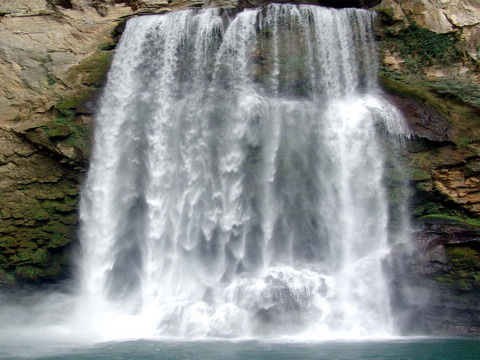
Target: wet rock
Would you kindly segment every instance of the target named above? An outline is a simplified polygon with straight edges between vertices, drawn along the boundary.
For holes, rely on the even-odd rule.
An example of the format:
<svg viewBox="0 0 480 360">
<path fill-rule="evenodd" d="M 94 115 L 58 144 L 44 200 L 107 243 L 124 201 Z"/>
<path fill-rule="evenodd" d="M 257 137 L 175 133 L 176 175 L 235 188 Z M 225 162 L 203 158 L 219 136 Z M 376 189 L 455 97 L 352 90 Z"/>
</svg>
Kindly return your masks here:
<svg viewBox="0 0 480 360">
<path fill-rule="evenodd" d="M 404 331 L 412 333 L 449 334 L 467 334 L 478 333 L 480 329 L 478 325 L 480 318 L 480 283 L 476 280 L 480 274 L 480 227 L 471 225 L 462 221 L 440 216 L 433 216 L 420 219 L 414 234 L 412 247 L 396 247 L 391 255 L 390 264 L 393 278 L 394 306 L 398 314 L 404 315 L 398 319 Z"/>
</svg>

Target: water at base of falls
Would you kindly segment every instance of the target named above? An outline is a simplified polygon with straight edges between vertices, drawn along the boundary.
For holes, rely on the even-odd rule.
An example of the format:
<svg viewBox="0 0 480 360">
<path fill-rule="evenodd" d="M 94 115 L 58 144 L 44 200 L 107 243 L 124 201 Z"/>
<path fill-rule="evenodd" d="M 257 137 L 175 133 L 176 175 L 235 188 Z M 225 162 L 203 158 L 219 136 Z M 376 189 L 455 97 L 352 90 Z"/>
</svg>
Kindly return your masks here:
<svg viewBox="0 0 480 360">
<path fill-rule="evenodd" d="M 388 282 L 382 263 L 393 240 L 384 175 L 393 139 L 403 133 L 401 118 L 395 109 L 377 95 L 376 82 L 377 64 L 372 30 L 373 14 L 369 11 L 274 4 L 263 9 L 245 10 L 232 17 L 217 9 L 175 12 L 161 16 L 140 17 L 129 20 L 112 65 L 97 118 L 91 166 L 81 200 L 81 286 L 71 323 L 112 338 L 171 336 L 192 338 L 215 337 L 301 336 L 316 339 L 393 335 L 395 330 L 390 309 Z"/>
</svg>

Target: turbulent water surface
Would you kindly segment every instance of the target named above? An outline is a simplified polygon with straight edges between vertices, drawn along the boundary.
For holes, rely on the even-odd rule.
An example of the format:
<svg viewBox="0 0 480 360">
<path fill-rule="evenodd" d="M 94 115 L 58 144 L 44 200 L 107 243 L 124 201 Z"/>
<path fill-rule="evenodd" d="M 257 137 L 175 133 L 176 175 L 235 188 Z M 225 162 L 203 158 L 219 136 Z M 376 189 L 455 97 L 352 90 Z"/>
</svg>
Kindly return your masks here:
<svg viewBox="0 0 480 360">
<path fill-rule="evenodd" d="M 24 309 L 13 303 L 2 308 L 9 310 L 0 316 L 3 342 L 18 342 L 17 335 L 31 343 L 100 341 L 168 336 L 183 339 L 230 338 L 277 338 L 290 335 L 297 339 L 381 338 L 397 334 L 384 261 L 393 243 L 405 240 L 406 223 L 400 204 L 394 212 L 389 204 L 385 176 L 404 131 L 401 116 L 381 95 L 377 87 L 377 59 L 373 39 L 373 12 L 355 9 L 336 10 L 311 6 L 271 5 L 265 8 L 246 10 L 235 15 L 223 10 L 180 11 L 161 16 L 144 16 L 129 20 L 112 65 L 97 118 L 92 159 L 81 202 L 81 247 L 78 287 L 72 294 L 56 294 L 30 301 Z M 285 349 L 285 360 L 296 347 L 284 344 L 274 351 L 267 346 L 251 343 L 244 349 L 234 342 L 232 358 L 245 358 L 250 350 L 271 355 Z M 143 344 L 155 351 L 155 343 L 132 342 L 113 345 L 113 353 L 124 347 L 129 351 Z M 170 346 L 160 348 L 166 358 L 176 358 L 185 349 L 171 343 L 172 355 L 167 356 Z M 302 352 L 330 351 L 340 344 L 324 346 L 304 346 Z M 197 342 L 191 349 L 204 349 L 207 345 Z M 108 344 L 91 351 L 107 352 Z M 357 343 L 348 348 L 355 353 Z M 214 343 L 222 349 L 226 343 Z"/>
</svg>

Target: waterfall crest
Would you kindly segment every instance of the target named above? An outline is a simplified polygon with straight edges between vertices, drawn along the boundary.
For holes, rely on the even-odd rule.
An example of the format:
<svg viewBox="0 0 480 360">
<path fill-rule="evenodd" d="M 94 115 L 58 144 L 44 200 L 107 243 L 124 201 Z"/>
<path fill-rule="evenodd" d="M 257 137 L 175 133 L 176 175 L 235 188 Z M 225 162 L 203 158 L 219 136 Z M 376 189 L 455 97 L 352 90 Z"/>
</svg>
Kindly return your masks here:
<svg viewBox="0 0 480 360">
<path fill-rule="evenodd" d="M 109 331 L 124 327 L 129 336 L 230 337 L 297 334 L 319 338 L 393 334 L 388 285 L 381 263 L 388 251 L 389 222 L 387 194 L 383 181 L 386 157 L 385 135 L 403 134 L 402 119 L 394 108 L 377 96 L 377 63 L 372 28 L 374 13 L 362 10 L 272 4 L 265 8 L 245 10 L 232 17 L 220 10 L 181 11 L 159 16 L 145 16 L 129 20 L 111 67 L 97 119 L 91 166 L 81 200 L 81 238 L 83 255 L 80 267 L 82 304 L 99 319 L 108 318 Z"/>
</svg>

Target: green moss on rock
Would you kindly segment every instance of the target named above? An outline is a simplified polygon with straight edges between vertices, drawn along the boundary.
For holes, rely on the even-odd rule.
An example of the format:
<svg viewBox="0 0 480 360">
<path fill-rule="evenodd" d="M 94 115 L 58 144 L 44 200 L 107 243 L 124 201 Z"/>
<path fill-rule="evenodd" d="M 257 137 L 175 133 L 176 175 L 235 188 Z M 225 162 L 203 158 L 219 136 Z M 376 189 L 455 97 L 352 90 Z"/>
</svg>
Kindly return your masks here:
<svg viewBox="0 0 480 360">
<path fill-rule="evenodd" d="M 384 38 L 384 42 L 382 46 L 392 52 L 398 52 L 404 60 L 403 64 L 406 69 L 413 72 L 418 72 L 428 66 L 435 65 L 442 65 L 447 66 L 453 63 L 461 61 L 463 55 L 459 48 L 459 38 L 454 34 L 439 34 L 413 24 L 408 27 L 403 28 L 397 33 L 391 34 Z M 387 9 L 386 16 L 389 16 Z"/>
<path fill-rule="evenodd" d="M 462 214 L 458 211 L 450 210 L 450 213 L 457 215 L 452 215 L 437 213 L 433 213 L 426 215 L 420 217 L 419 220 L 434 220 L 436 219 L 448 222 L 454 224 L 461 224 L 471 226 L 480 227 L 480 220 L 468 217 Z M 439 206 L 438 208 L 442 209 Z"/>
<path fill-rule="evenodd" d="M 70 80 L 74 80 L 75 78 L 80 77 L 83 84 L 88 85 L 99 86 L 102 84 L 110 66 L 113 56 L 113 52 L 107 51 L 100 51 L 95 53 L 82 61 L 80 64 L 72 68 L 69 72 L 69 76 Z"/>
<path fill-rule="evenodd" d="M 27 266 L 23 266 L 16 268 L 15 272 L 16 276 L 24 280 L 35 282 L 39 280 L 39 275 L 41 274 L 42 270 L 39 268 L 34 266 L 28 265 Z"/>
<path fill-rule="evenodd" d="M 42 127 L 50 141 L 59 146 L 67 145 L 76 149 L 77 149 L 78 156 L 71 159 L 80 162 L 84 162 L 89 158 L 90 144 L 90 127 L 78 121 L 75 117 L 74 111 L 60 107 L 57 111 L 57 118 L 44 124 Z"/>
<path fill-rule="evenodd" d="M 0 268 L 5 274 L 5 281 L 0 277 L 0 285 L 14 284 L 11 280 L 32 282 L 53 279 L 66 273 L 66 257 L 60 257 L 76 237 L 75 231 L 78 221 L 77 206 L 78 200 L 79 184 L 66 176 L 58 181 L 50 183 L 43 183 L 35 182 L 25 185 L 19 189 L 17 184 L 17 191 L 4 191 L 0 200 L 0 259 Z M 33 172 L 32 179 L 36 179 Z"/>
<path fill-rule="evenodd" d="M 384 68 L 380 75 L 380 82 L 384 89 L 391 93 L 415 99 L 432 111 L 439 114 L 448 120 L 451 124 L 448 134 L 450 139 L 457 144 L 458 147 L 468 150 L 464 145 L 466 139 L 471 142 L 480 140 L 480 107 L 476 106 L 477 102 L 480 103 L 480 95 L 476 94 L 469 97 L 463 94 L 469 90 L 463 89 L 462 93 L 457 93 L 446 96 L 444 92 L 439 92 L 439 87 L 431 85 L 436 83 L 428 82 L 424 79 L 415 75 L 410 76 L 393 71 Z M 462 80 L 457 80 L 458 88 L 463 88 Z M 454 92 L 454 86 L 449 91 Z"/>
<path fill-rule="evenodd" d="M 421 169 L 411 168 L 409 168 L 408 171 L 408 176 L 409 180 L 414 181 L 427 181 L 432 179 L 431 175 L 426 171 Z"/>
<path fill-rule="evenodd" d="M 45 221 L 49 219 L 50 217 L 51 216 L 47 212 L 42 209 L 38 209 L 37 211 L 33 212 L 33 219 L 36 220 L 41 221 Z"/>
<path fill-rule="evenodd" d="M 113 41 L 109 42 L 99 44 L 98 49 L 104 51 L 109 51 L 115 49 L 117 45 L 117 42 Z"/>
<path fill-rule="evenodd" d="M 480 291 L 480 254 L 477 250 L 467 246 L 450 246 L 446 248 L 447 255 L 449 259 L 448 264 L 451 267 L 449 272 L 438 277 L 437 280 L 442 283 L 458 291 L 463 292 Z"/>
<path fill-rule="evenodd" d="M 452 78 L 445 78 L 441 79 L 427 82 L 428 87 L 436 93 L 445 98 L 457 100 L 469 105 L 480 108 L 480 85 L 479 85 L 468 80 L 463 80 Z"/>
<path fill-rule="evenodd" d="M 10 236 L 2 236 L 0 239 L 0 248 L 10 249 L 11 248 L 15 248 L 19 246 L 19 243 L 14 237 Z M 13 229 L 16 229 L 14 226 Z"/>
<path fill-rule="evenodd" d="M 480 253 L 476 250 L 466 246 L 453 246 L 447 248 L 447 253 L 450 259 L 451 264 L 458 268 L 463 269 L 471 269 L 480 270 Z"/>
<path fill-rule="evenodd" d="M 380 83 L 388 92 L 412 98 L 431 106 L 435 110 L 442 112 L 448 111 L 447 107 L 441 102 L 437 101 L 433 94 L 430 93 L 427 88 L 422 85 L 422 79 L 409 78 L 398 72 L 389 70 L 384 68 L 380 73 L 380 77 L 379 79 Z"/>
<path fill-rule="evenodd" d="M 395 11 L 393 7 L 389 6 L 382 6 L 384 7 L 376 8 L 376 11 L 383 16 L 383 20 L 386 20 L 386 22 L 393 22 L 395 17 Z"/>
<path fill-rule="evenodd" d="M 54 122 L 51 122 L 48 127 L 46 127 L 47 132 L 46 130 L 48 136 L 53 139 L 62 138 L 66 138 L 73 134 L 74 133 L 73 129 L 69 126 L 64 125 L 62 124 L 58 124 Z"/>
<path fill-rule="evenodd" d="M 57 111 L 58 118 L 62 118 L 71 121 L 73 121 L 75 117 L 75 110 L 89 99 L 91 98 L 94 93 L 98 90 L 96 86 L 89 86 L 87 87 L 80 88 L 70 93 L 69 95 L 62 98 L 56 103 L 55 107 Z"/>
<path fill-rule="evenodd" d="M 44 135 L 33 132 L 29 133 L 30 137 L 34 137 L 33 142 L 42 145 L 46 148 L 67 157 L 72 161 L 78 163 L 85 164 L 88 160 L 90 153 L 91 128 L 89 124 L 77 117 L 78 114 L 92 114 L 92 110 L 89 101 L 94 97 L 105 78 L 111 63 L 113 56 L 113 52 L 101 50 L 84 59 L 76 66 L 70 68 L 67 78 L 70 81 L 72 90 L 55 103 L 56 119 L 46 123 L 42 127 Z M 107 49 L 111 49 L 111 44 L 102 48 Z"/>
</svg>

